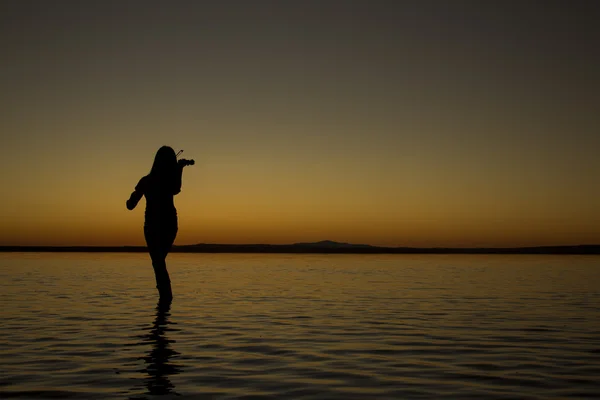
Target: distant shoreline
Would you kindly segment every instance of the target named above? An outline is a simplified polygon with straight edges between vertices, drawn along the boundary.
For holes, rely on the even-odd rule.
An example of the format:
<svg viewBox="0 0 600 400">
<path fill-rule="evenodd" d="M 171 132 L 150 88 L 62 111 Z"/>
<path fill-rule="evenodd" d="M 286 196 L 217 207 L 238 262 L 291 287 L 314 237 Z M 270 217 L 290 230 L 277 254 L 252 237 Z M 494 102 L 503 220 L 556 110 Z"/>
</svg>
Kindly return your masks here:
<svg viewBox="0 0 600 400">
<path fill-rule="evenodd" d="M 553 254 L 576 255 L 600 255 L 600 245 L 546 246 L 506 248 L 424 248 L 402 247 L 383 247 L 329 242 L 325 244 L 316 243 L 312 244 L 308 243 L 283 245 L 245 244 L 240 245 L 220 244 L 205 244 L 173 246 L 171 253 L 279 253 L 302 254 Z M 147 252 L 147 248 L 143 246 L 0 246 L 0 252 L 121 252 L 130 253 Z"/>
</svg>

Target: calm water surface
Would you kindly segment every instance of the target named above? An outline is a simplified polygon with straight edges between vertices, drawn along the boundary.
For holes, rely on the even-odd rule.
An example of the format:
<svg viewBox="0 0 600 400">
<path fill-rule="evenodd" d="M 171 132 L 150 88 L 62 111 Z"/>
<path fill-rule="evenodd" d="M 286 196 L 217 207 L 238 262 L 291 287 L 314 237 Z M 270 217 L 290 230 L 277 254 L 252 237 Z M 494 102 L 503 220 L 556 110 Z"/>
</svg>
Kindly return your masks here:
<svg viewBox="0 0 600 400">
<path fill-rule="evenodd" d="M 0 328 L 0 398 L 149 399 L 154 397 L 185 399 L 421 399 L 549 399 L 600 398 L 600 257 L 567 256 L 357 255 L 276 255 L 170 254 L 168 261 L 175 298 L 170 308 L 157 308 L 152 269 L 146 254 L 38 254 L 0 253 L 0 306 L 3 312 Z"/>
</svg>

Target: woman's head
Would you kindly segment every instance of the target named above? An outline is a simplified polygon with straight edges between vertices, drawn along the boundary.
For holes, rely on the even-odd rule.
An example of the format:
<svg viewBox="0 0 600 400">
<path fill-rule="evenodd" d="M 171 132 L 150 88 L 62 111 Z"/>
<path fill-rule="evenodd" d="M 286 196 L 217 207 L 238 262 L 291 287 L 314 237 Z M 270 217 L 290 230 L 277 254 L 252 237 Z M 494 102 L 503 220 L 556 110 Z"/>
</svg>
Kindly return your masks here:
<svg viewBox="0 0 600 400">
<path fill-rule="evenodd" d="M 167 146 L 162 146 L 157 152 L 155 156 L 154 162 L 152 168 L 150 172 L 151 175 L 166 175 L 172 173 L 176 169 L 177 165 L 177 160 L 175 152 L 171 147 Z"/>
</svg>

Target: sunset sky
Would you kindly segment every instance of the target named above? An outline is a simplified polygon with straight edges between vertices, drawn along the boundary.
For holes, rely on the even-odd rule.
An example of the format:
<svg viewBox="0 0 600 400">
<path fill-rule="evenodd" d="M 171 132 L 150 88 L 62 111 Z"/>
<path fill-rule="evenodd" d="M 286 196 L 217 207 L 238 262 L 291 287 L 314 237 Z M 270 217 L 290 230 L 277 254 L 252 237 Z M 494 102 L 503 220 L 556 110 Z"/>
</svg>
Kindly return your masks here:
<svg viewBox="0 0 600 400">
<path fill-rule="evenodd" d="M 184 170 L 183 191 L 175 198 L 180 222 L 176 244 L 211 243 L 287 243 L 326 240 L 396 246 L 511 246 L 600 243 L 600 5 L 593 1 L 327 1 L 47 1 L 16 0 L 0 2 L 0 134 L 0 245 L 142 245 L 144 200 L 131 212 L 124 205 L 139 179 L 149 172 L 157 148 L 167 144 L 197 162 Z"/>
</svg>

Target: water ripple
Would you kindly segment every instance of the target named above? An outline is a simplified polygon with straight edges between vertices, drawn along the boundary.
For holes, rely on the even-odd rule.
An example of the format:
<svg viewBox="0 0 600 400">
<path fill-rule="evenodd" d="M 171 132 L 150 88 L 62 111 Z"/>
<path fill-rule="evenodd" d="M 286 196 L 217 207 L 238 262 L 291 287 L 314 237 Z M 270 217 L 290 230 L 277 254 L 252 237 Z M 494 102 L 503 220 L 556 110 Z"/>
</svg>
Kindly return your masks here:
<svg viewBox="0 0 600 400">
<path fill-rule="evenodd" d="M 0 334 L 0 354 L 4 363 L 0 378 L 0 398 L 61 399 L 148 399 L 152 398 L 279 399 L 505 399 L 594 398 L 600 391 L 600 274 L 597 257 L 428 256 L 171 255 L 169 261 L 176 297 L 172 305 L 156 305 L 152 273 L 145 256 L 133 254 L 86 254 L 58 255 L 4 254 L 0 255 L 1 305 L 4 311 Z"/>
</svg>

